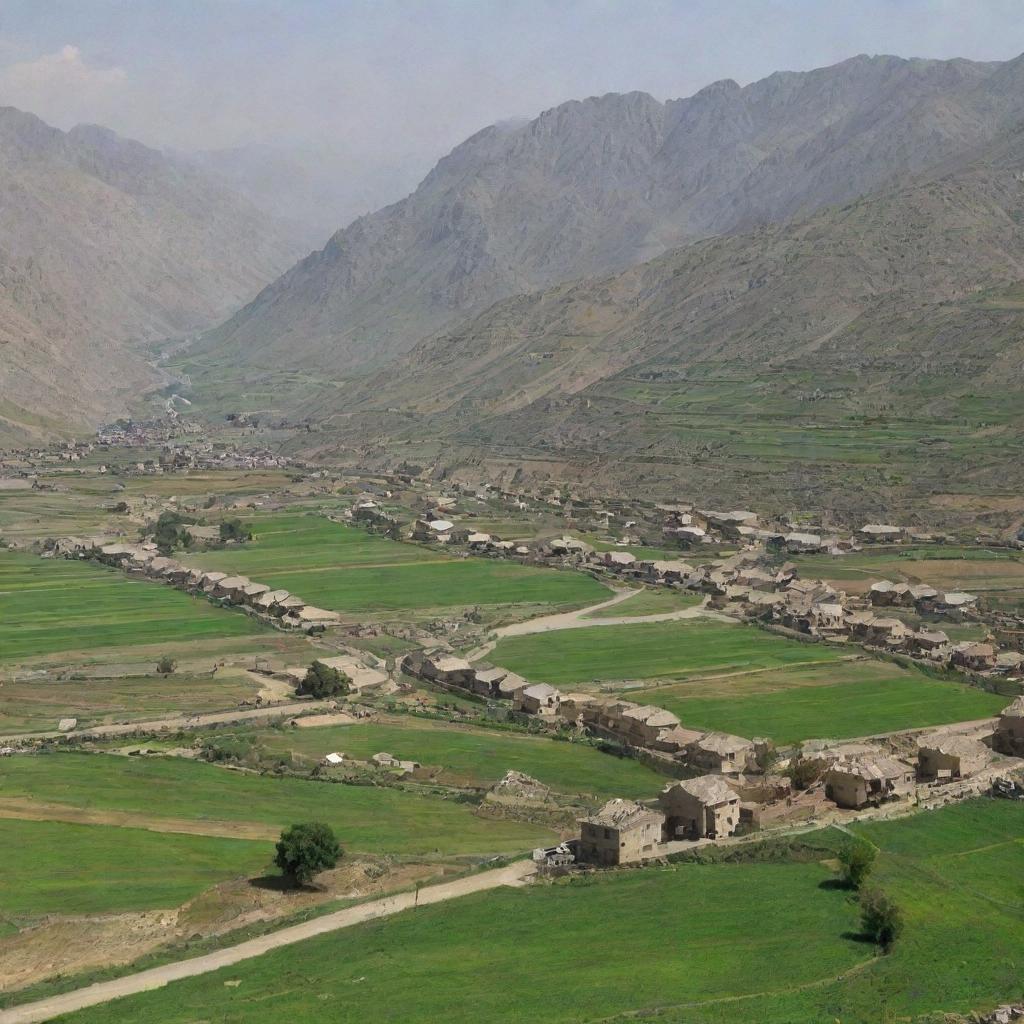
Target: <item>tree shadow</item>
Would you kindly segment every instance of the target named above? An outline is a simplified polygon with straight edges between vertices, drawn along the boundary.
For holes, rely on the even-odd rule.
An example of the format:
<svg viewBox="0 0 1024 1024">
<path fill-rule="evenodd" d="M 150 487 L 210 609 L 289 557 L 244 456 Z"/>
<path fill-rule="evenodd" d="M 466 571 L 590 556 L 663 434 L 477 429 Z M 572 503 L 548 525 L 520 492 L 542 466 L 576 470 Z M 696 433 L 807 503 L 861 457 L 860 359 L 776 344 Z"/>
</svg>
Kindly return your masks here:
<svg viewBox="0 0 1024 1024">
<path fill-rule="evenodd" d="M 849 892 L 854 891 L 854 887 L 848 882 L 839 878 L 830 878 L 822 881 L 818 884 L 818 888 L 823 890 L 844 891 Z"/>
<path fill-rule="evenodd" d="M 268 891 L 293 894 L 305 891 L 312 891 L 308 886 L 298 885 L 281 875 L 267 875 L 249 879 L 249 883 L 252 887 Z"/>
<path fill-rule="evenodd" d="M 841 938 L 853 942 L 875 946 L 876 943 L 872 936 L 866 933 L 862 932 L 846 931 L 841 934 Z"/>
</svg>

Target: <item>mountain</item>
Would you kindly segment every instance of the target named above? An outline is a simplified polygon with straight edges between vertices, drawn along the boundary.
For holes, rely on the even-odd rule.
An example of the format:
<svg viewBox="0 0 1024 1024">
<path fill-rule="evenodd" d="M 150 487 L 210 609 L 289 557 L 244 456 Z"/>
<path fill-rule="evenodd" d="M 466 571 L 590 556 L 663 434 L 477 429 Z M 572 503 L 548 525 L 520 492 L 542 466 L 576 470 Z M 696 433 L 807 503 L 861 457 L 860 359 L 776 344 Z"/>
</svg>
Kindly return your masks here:
<svg viewBox="0 0 1024 1024">
<path fill-rule="evenodd" d="M 900 500 L 934 494 L 937 503 L 980 489 L 1002 491 L 1024 486 L 1020 452 L 1024 430 L 1024 128 L 1017 127 L 915 179 L 787 223 L 698 242 L 611 276 L 591 278 L 504 300 L 468 322 L 421 343 L 386 369 L 341 391 L 336 400 L 307 411 L 362 455 L 384 454 L 492 475 L 528 467 L 536 478 L 551 476 L 743 503 L 753 490 L 762 502 L 777 498 L 779 508 L 898 509 Z"/>
<path fill-rule="evenodd" d="M 301 252 L 321 246 L 334 232 L 339 223 L 345 224 L 408 192 L 416 181 L 401 159 L 383 166 L 377 162 L 364 163 L 357 155 L 339 154 L 330 150 L 312 150 L 308 147 L 282 147 L 266 144 L 249 144 L 230 148 L 200 151 L 186 157 L 207 171 L 217 175 L 233 190 L 288 228 L 291 236 L 302 243 Z"/>
<path fill-rule="evenodd" d="M 133 348 L 136 343 L 191 332 L 210 326 L 256 293 L 294 258 L 295 249 L 262 213 L 205 173 L 98 126 L 79 126 L 65 133 L 20 110 L 0 107 L 0 385 L 0 436 L 9 438 L 81 426 L 124 410 L 128 402 L 160 379 Z"/>
<path fill-rule="evenodd" d="M 341 376 L 359 373 L 409 349 L 419 340 L 506 297 L 583 276 L 613 272 L 695 240 L 807 214 L 828 204 L 843 202 L 991 139 L 1023 111 L 1022 58 L 1004 64 L 861 57 L 808 73 L 779 73 L 743 88 L 730 81 L 714 83 L 690 98 L 662 103 L 645 94 L 611 95 L 563 104 L 526 123 L 499 124 L 480 131 L 443 159 L 410 197 L 350 225 L 276 281 L 222 326 L 205 336 L 194 351 L 200 360 L 272 370 L 318 371 Z"/>
</svg>

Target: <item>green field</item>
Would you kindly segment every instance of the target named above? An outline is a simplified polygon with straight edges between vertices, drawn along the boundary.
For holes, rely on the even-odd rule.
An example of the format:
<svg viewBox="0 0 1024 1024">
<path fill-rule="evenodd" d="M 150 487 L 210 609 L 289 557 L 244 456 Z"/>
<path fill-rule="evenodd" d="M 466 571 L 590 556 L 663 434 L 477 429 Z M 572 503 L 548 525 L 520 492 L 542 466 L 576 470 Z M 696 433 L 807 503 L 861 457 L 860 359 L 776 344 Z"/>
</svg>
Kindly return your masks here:
<svg viewBox="0 0 1024 1024">
<path fill-rule="evenodd" d="M 844 655 L 838 649 L 818 644 L 807 644 L 782 638 L 751 627 L 711 621 L 689 620 L 671 622 L 570 629 L 501 639 L 488 659 L 533 681 L 561 685 L 627 679 L 680 678 L 699 675 L 788 666 L 807 662 L 836 661 Z"/>
<path fill-rule="evenodd" d="M 131 579 L 114 569 L 85 562 L 42 558 L 0 550 L 0 661 L 14 661 L 49 654 L 82 652 L 174 642 L 247 636 L 267 631 L 250 617 L 216 608 L 204 600 L 157 583 Z"/>
<path fill-rule="evenodd" d="M 6 681 L 0 688 L 0 735 L 22 731 L 49 731 L 55 729 L 60 717 L 76 717 L 80 726 L 89 726 L 114 721 L 121 722 L 184 712 L 195 713 L 231 708 L 254 696 L 258 686 L 247 677 L 225 673 L 198 676 L 179 671 L 169 678 L 154 676 L 80 679 L 76 680 L 38 679 L 16 682 Z"/>
<path fill-rule="evenodd" d="M 164 821 L 172 819 L 204 824 L 228 834 L 233 824 L 248 826 L 259 838 L 271 838 L 283 827 L 296 821 L 323 820 L 332 825 L 345 848 L 378 854 L 423 855 L 491 854 L 524 850 L 553 839 L 550 831 L 512 821 L 485 820 L 474 815 L 470 806 L 435 797 L 415 795 L 392 788 L 352 786 L 235 772 L 203 763 L 171 758 L 132 758 L 100 754 L 62 753 L 42 756 L 9 758 L 0 762 L 0 789 L 5 799 L 20 798 L 95 812 L 119 812 L 148 820 Z"/>
<path fill-rule="evenodd" d="M 4 853 L 0 870 L 0 918 L 26 919 L 51 914 L 93 914 L 176 907 L 206 889 L 229 878 L 257 876 L 270 869 L 273 852 L 271 843 L 224 838 L 150 832 L 141 829 L 6 819 L 0 825 L 4 839 Z"/>
<path fill-rule="evenodd" d="M 854 826 L 881 849 L 872 881 L 897 898 L 906 919 L 905 933 L 887 957 L 859 939 L 857 910 L 847 892 L 826 886 L 832 875 L 818 862 L 688 864 L 606 876 L 590 882 L 498 891 L 412 911 L 305 942 L 223 970 L 69 1016 L 77 1024 L 172 1024 L 214 1019 L 225 1024 L 261 1024 L 293 1019 L 315 1024 L 344 1020 L 365 1022 L 529 1024 L 628 1019 L 640 1014 L 673 1024 L 812 1024 L 828 1021 L 865 1024 L 981 1008 L 1021 998 L 1020 952 L 1024 945 L 1024 806 L 978 800 L 892 823 Z M 822 856 L 842 837 L 821 834 Z"/>
<path fill-rule="evenodd" d="M 703 600 L 703 596 L 667 588 L 646 588 L 635 596 L 629 598 L 623 602 L 589 614 L 587 618 L 596 618 L 637 617 L 664 614 L 699 606 Z"/>
<path fill-rule="evenodd" d="M 725 731 L 744 736 L 768 736 L 781 745 L 811 738 L 846 738 L 972 720 L 997 714 L 1010 700 L 960 683 L 937 681 L 917 671 L 878 661 L 859 661 L 821 666 L 793 666 L 783 670 L 715 681 L 692 681 L 628 694 L 632 700 L 655 704 L 675 713 L 687 727 Z"/>
<path fill-rule="evenodd" d="M 602 798 L 614 796 L 645 798 L 654 797 L 667 780 L 635 760 L 607 755 L 585 744 L 562 742 L 546 738 L 413 718 L 395 719 L 386 723 L 359 724 L 350 726 L 261 731 L 257 734 L 270 752 L 292 752 L 315 761 L 330 751 L 341 751 L 359 760 L 384 750 L 402 759 L 417 760 L 426 768 L 441 767 L 437 780 L 453 785 L 490 786 L 510 770 L 525 772 L 562 793 L 587 795 Z"/>
<path fill-rule="evenodd" d="M 578 573 L 526 567 L 507 561 L 475 558 L 455 559 L 441 552 L 368 534 L 361 529 L 340 525 L 320 517 L 286 514 L 251 520 L 256 539 L 243 547 L 192 555 L 191 563 L 204 568 L 241 573 L 254 580 L 290 590 L 312 604 L 347 613 L 395 612 L 474 605 L 532 604 L 579 605 L 598 602 L 609 596 L 606 588 L 588 576 Z"/>
</svg>

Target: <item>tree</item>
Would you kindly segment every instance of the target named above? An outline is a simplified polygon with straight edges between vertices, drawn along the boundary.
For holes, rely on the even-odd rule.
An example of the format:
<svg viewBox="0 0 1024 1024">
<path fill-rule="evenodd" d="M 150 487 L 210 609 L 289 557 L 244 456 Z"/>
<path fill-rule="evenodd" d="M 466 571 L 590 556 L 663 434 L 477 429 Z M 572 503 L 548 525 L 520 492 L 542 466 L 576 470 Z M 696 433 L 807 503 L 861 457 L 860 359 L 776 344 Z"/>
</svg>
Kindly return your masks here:
<svg viewBox="0 0 1024 1024">
<path fill-rule="evenodd" d="M 875 847 L 862 840 L 852 840 L 839 853 L 839 858 L 842 868 L 843 881 L 849 888 L 860 889 L 862 884 L 871 872 L 877 852 Z"/>
<path fill-rule="evenodd" d="M 168 654 L 161 657 L 156 666 L 156 670 L 158 674 L 166 675 L 173 674 L 176 668 L 176 663 Z"/>
<path fill-rule="evenodd" d="M 860 906 L 862 927 L 866 935 L 888 952 L 903 930 L 903 919 L 901 910 L 890 897 L 878 890 L 863 891 L 860 897 Z"/>
<path fill-rule="evenodd" d="M 222 542 L 232 541 L 241 542 L 251 540 L 252 536 L 251 531 L 244 527 L 238 518 L 222 521 L 219 527 L 219 537 Z"/>
<path fill-rule="evenodd" d="M 161 554 L 167 556 L 177 547 L 189 547 L 192 538 L 185 527 L 195 521 L 167 510 L 159 516 L 154 528 L 154 539 Z"/>
<path fill-rule="evenodd" d="M 330 697 L 343 695 L 349 692 L 351 680 L 347 675 L 318 661 L 314 661 L 296 691 L 297 695 L 310 695 L 317 699 L 325 699 Z"/>
<path fill-rule="evenodd" d="M 275 863 L 292 886 L 300 886 L 307 883 L 320 872 L 333 868 L 342 855 L 342 850 L 331 828 L 324 823 L 312 822 L 294 825 L 282 831 L 281 837 L 276 846 Z"/>
</svg>

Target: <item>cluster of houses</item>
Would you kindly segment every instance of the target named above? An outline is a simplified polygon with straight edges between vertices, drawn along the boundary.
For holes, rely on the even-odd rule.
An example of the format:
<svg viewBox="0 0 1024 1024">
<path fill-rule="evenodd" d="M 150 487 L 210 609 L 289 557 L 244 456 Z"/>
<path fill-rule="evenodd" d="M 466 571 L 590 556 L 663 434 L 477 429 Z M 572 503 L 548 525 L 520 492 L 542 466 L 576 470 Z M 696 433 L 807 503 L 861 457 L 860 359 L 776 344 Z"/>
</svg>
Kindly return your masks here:
<svg viewBox="0 0 1024 1024">
<path fill-rule="evenodd" d="M 985 741 L 977 735 L 940 732 L 918 738 L 914 760 L 899 757 L 871 744 L 815 742 L 805 744 L 792 760 L 808 763 L 818 776 L 815 784 L 837 808 L 860 811 L 902 801 L 908 805 L 924 792 L 939 792 L 948 783 L 974 781 L 973 787 L 958 790 L 959 797 L 982 791 L 994 782 L 992 750 L 1016 757 L 1024 756 L 1024 697 L 1002 714 L 993 735 Z M 668 783 L 655 800 L 643 802 L 618 798 L 607 801 L 596 813 L 580 819 L 580 839 L 556 849 L 535 851 L 535 859 L 542 864 L 563 867 L 573 862 L 602 866 L 637 863 L 678 851 L 681 843 L 726 838 L 758 828 L 760 806 L 744 798 L 749 787 L 743 777 L 709 773 Z"/>
<path fill-rule="evenodd" d="M 130 575 L 164 582 L 191 593 L 203 595 L 216 602 L 246 609 L 276 625 L 310 631 L 339 621 L 338 613 L 307 604 L 303 599 L 283 589 L 276 589 L 243 576 L 188 567 L 174 559 L 160 555 L 156 544 L 149 542 L 134 544 L 87 538 L 67 537 L 54 542 L 51 553 L 65 557 L 92 559 L 121 569 Z"/>
</svg>

